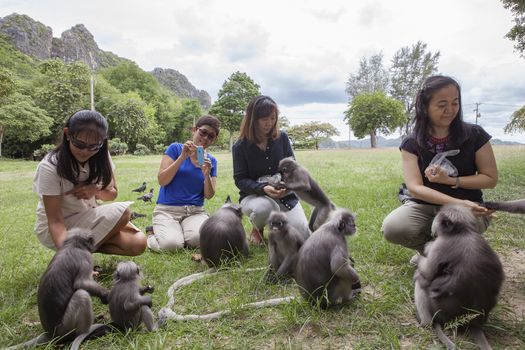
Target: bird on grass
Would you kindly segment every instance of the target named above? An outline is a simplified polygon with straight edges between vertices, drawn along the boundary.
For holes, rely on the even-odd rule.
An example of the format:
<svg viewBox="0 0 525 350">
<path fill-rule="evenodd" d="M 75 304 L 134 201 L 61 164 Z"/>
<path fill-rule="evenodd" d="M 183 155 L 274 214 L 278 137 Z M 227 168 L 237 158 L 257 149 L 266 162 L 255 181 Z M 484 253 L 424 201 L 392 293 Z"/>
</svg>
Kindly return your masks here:
<svg viewBox="0 0 525 350">
<path fill-rule="evenodd" d="M 132 192 L 136 192 L 143 193 L 146 189 L 146 182 L 143 182 L 141 186 L 137 188 L 132 190 Z"/>
<path fill-rule="evenodd" d="M 138 213 L 133 211 L 132 213 L 131 211 L 131 216 L 130 220 L 133 220 L 137 218 L 142 218 L 147 216 L 144 214 Z"/>
<path fill-rule="evenodd" d="M 144 195 L 137 198 L 137 200 L 143 200 L 145 202 L 152 202 L 153 194 L 154 189 L 152 187 L 149 192 L 149 193 L 144 194 Z"/>
</svg>

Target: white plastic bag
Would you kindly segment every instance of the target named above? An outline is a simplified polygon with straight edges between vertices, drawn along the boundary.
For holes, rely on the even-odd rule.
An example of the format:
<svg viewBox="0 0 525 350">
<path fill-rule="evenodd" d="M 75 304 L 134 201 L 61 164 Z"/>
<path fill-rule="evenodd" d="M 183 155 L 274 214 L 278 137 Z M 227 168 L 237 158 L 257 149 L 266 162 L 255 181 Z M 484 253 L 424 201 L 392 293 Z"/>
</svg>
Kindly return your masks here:
<svg viewBox="0 0 525 350">
<path fill-rule="evenodd" d="M 448 175 L 452 177 L 456 177 L 458 175 L 458 171 L 457 169 L 446 157 L 450 156 L 454 156 L 460 153 L 460 149 L 453 149 L 455 150 L 451 150 L 439 153 L 434 156 L 429 165 L 430 166 L 435 165 L 441 167 Z"/>
</svg>

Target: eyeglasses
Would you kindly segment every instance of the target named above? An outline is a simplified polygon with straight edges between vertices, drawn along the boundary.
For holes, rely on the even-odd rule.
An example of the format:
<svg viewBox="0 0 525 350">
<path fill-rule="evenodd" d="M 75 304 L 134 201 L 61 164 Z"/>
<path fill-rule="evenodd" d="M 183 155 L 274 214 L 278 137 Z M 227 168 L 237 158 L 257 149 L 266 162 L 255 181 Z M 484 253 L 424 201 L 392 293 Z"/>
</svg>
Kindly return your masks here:
<svg viewBox="0 0 525 350">
<path fill-rule="evenodd" d="M 73 145 L 75 147 L 80 150 L 82 150 L 86 149 L 89 151 L 97 151 L 101 149 L 102 148 L 104 144 L 104 140 L 97 144 L 89 144 L 89 145 L 81 141 L 77 140 L 71 136 L 69 136 L 68 139 Z"/>
<path fill-rule="evenodd" d="M 210 141 L 214 141 L 217 135 L 213 132 L 211 132 L 207 130 L 202 128 L 198 128 L 199 135 L 202 137 L 207 137 Z"/>
</svg>

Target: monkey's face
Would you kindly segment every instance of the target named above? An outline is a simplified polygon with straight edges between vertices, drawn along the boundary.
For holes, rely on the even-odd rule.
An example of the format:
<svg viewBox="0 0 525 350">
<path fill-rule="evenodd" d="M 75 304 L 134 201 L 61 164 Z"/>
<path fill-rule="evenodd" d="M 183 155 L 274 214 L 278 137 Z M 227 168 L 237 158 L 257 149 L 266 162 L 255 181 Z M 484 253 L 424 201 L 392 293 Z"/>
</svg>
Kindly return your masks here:
<svg viewBox="0 0 525 350">
<path fill-rule="evenodd" d="M 270 216 L 268 221 L 268 225 L 270 229 L 270 231 L 279 232 L 286 226 L 288 222 L 286 217 L 283 213 L 275 211 L 276 212 L 272 212 Z"/>
<path fill-rule="evenodd" d="M 296 161 L 292 159 L 294 158 L 289 157 L 281 160 L 279 164 L 278 169 L 282 176 L 282 181 L 286 181 L 297 167 Z"/>
<path fill-rule="evenodd" d="M 355 218 L 354 214 L 353 214 L 347 210 L 340 210 L 334 217 L 337 223 L 337 230 L 344 235 L 351 235 L 355 233 L 356 233 L 356 229 Z"/>
</svg>

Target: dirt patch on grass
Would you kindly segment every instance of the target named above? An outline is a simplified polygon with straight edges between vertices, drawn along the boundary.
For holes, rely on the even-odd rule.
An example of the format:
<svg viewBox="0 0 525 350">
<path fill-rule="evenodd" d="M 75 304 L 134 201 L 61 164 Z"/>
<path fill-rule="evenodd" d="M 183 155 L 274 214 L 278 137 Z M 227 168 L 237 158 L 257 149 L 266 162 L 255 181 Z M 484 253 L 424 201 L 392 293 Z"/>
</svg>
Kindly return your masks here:
<svg viewBox="0 0 525 350">
<path fill-rule="evenodd" d="M 525 283 L 525 250 L 517 248 L 511 248 L 510 250 L 500 255 L 500 257 L 504 267 L 505 279 L 500 297 L 503 302 L 509 305 L 514 312 L 518 320 L 523 320 L 525 311 L 525 291 L 524 287 Z"/>
</svg>

